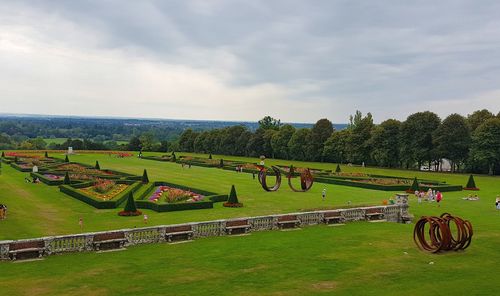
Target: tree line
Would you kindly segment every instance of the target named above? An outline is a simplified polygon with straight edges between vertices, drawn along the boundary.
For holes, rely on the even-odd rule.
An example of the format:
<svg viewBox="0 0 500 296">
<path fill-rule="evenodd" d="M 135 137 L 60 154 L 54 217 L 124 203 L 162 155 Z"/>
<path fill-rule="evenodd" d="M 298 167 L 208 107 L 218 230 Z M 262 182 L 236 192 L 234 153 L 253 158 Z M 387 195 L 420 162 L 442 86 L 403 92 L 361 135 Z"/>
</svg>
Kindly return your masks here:
<svg viewBox="0 0 500 296">
<path fill-rule="evenodd" d="M 228 155 L 257 157 L 262 155 L 266 157 L 295 160 L 361 164 L 393 168 L 420 169 L 423 165 L 436 170 L 441 170 L 442 159 L 450 161 L 452 171 L 496 174 L 500 174 L 500 112 L 496 115 L 486 109 L 476 111 L 465 117 L 459 114 L 451 114 L 442 120 L 437 114 L 429 111 L 419 112 L 409 115 L 405 121 L 399 121 L 395 119 L 388 119 L 379 124 L 374 124 L 371 113 L 364 115 L 359 111 L 350 117 L 347 128 L 336 131 L 329 119 L 320 119 L 310 128 L 297 128 L 268 116 L 259 121 L 259 127 L 253 132 L 240 125 L 198 132 L 187 128 L 181 135 L 178 141 L 170 146 L 166 145 L 167 150 L 178 150 L 186 152 L 211 153 Z"/>
</svg>

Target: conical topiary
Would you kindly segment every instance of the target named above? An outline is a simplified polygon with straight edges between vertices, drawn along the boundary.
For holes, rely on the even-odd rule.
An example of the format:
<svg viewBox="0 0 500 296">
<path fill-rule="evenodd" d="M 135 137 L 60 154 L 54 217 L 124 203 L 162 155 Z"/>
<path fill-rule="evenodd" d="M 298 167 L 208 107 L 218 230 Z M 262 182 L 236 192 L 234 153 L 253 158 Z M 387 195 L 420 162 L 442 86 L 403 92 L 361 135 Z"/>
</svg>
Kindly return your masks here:
<svg viewBox="0 0 500 296">
<path fill-rule="evenodd" d="M 66 171 L 65 176 L 63 182 L 63 184 L 68 185 L 70 185 L 71 181 L 69 175 L 68 171 L 67 173 Z"/>
<path fill-rule="evenodd" d="M 100 170 L 100 166 L 98 161 L 96 161 L 95 165 L 95 169 Z"/>
<path fill-rule="evenodd" d="M 175 152 L 172 152 L 171 158 L 172 156 L 172 161 L 175 162 L 176 161 L 176 157 Z"/>
<path fill-rule="evenodd" d="M 48 155 L 48 153 L 46 150 L 45 153 L 44 157 L 46 158 L 50 157 Z"/>
<path fill-rule="evenodd" d="M 14 158 L 14 163 L 17 163 L 18 162 L 18 158 L 16 155 Z"/>
<path fill-rule="evenodd" d="M 413 192 L 418 191 L 420 191 L 420 189 L 418 181 L 416 177 L 415 177 L 411 186 L 409 189 L 409 191 Z"/>
<path fill-rule="evenodd" d="M 137 212 L 137 209 L 134 198 L 133 199 L 133 194 L 131 191 L 128 196 L 127 202 L 124 209 L 125 212 Z"/>
<path fill-rule="evenodd" d="M 212 154 L 210 152 L 208 159 L 212 159 Z"/>
<path fill-rule="evenodd" d="M 293 165 L 290 165 L 289 170 L 289 172 L 288 177 L 290 178 L 294 176 L 295 169 L 294 169 Z"/>
<path fill-rule="evenodd" d="M 220 159 L 219 167 L 222 168 L 224 165 L 224 163 L 223 159 Z"/>
<path fill-rule="evenodd" d="M 241 207 L 244 205 L 238 201 L 238 199 L 234 185 L 232 185 L 230 193 L 228 199 L 229 200 L 222 205 L 225 207 Z"/>
<path fill-rule="evenodd" d="M 473 175 L 471 174 L 469 177 L 467 184 L 465 189 L 477 189 Z"/>
<path fill-rule="evenodd" d="M 66 154 L 64 162 L 69 162 L 68 154 L 67 156 Z"/>
<path fill-rule="evenodd" d="M 1 157 L 4 158 L 5 157 L 5 153 L 2 151 Z"/>
<path fill-rule="evenodd" d="M 230 193 L 228 200 L 229 203 L 239 203 L 236 192 L 235 187 L 236 186 L 232 185 Z"/>
<path fill-rule="evenodd" d="M 335 170 L 335 173 L 340 173 L 341 171 L 340 165 L 338 163 Z"/>
<path fill-rule="evenodd" d="M 149 179 L 148 176 L 147 171 L 145 168 L 143 174 L 142 179 L 142 183 L 145 183 L 143 184 L 149 183 Z"/>
</svg>

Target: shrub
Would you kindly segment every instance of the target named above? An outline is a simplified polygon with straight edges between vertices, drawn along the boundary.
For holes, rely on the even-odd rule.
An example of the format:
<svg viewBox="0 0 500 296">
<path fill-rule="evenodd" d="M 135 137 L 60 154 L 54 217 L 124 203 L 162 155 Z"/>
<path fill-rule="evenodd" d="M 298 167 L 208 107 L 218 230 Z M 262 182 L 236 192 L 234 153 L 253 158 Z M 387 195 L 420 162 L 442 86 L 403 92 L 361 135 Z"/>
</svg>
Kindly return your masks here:
<svg viewBox="0 0 500 296">
<path fill-rule="evenodd" d="M 45 153 L 44 157 L 46 158 L 50 157 L 48 155 L 48 153 L 46 150 Z"/>
<path fill-rule="evenodd" d="M 71 183 L 70 177 L 68 172 L 66 172 L 65 175 L 63 182 L 63 184 L 68 185 Z"/>
<path fill-rule="evenodd" d="M 149 179 L 148 176 L 147 171 L 145 168 L 143 174 L 142 179 L 142 183 L 146 184 L 149 183 Z"/>
<path fill-rule="evenodd" d="M 420 191 L 420 188 L 417 178 L 415 177 L 411 186 L 407 191 L 411 193 L 415 192 L 416 191 Z"/>
<path fill-rule="evenodd" d="M 341 171 L 340 165 L 338 163 L 337 166 L 335 170 L 335 173 L 340 173 Z"/>
<path fill-rule="evenodd" d="M 68 155 L 66 155 L 65 158 L 64 162 L 68 163 L 69 161 Z"/>
<path fill-rule="evenodd" d="M 142 214 L 142 212 L 137 210 L 137 209 L 134 198 L 133 199 L 133 194 L 131 191 L 128 196 L 127 202 L 125 206 L 124 210 L 119 212 L 118 215 L 123 216 L 137 216 Z"/>
<path fill-rule="evenodd" d="M 228 201 L 223 204 L 224 207 L 241 207 L 244 205 L 241 203 L 239 203 L 234 185 L 232 185 Z"/>
<path fill-rule="evenodd" d="M 4 158 L 5 157 L 5 153 L 2 151 L 1 157 Z"/>
<path fill-rule="evenodd" d="M 219 166 L 221 168 L 223 168 L 224 167 L 224 163 L 223 159 L 220 159 Z"/>
<path fill-rule="evenodd" d="M 176 162 L 176 157 L 175 152 L 172 152 L 172 156 L 171 154 L 172 160 L 174 162 Z"/>
<path fill-rule="evenodd" d="M 476 187 L 475 181 L 473 176 L 472 173 L 469 177 L 466 187 L 463 189 L 468 190 L 477 190 L 480 189 Z"/>
<path fill-rule="evenodd" d="M 212 154 L 210 152 L 208 159 L 212 159 Z"/>
<path fill-rule="evenodd" d="M 98 160 L 97 162 L 96 160 L 95 169 L 100 170 L 100 166 Z"/>
</svg>

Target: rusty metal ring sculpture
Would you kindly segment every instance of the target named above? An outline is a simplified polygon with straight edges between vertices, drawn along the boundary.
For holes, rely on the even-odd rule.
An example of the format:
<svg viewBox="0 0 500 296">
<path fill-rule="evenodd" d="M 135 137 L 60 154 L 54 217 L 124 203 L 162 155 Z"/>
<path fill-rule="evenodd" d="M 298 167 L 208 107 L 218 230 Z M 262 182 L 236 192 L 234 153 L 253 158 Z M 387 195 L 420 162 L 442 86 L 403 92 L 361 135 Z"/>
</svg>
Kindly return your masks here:
<svg viewBox="0 0 500 296">
<path fill-rule="evenodd" d="M 313 177 L 310 171 L 310 169 L 307 169 L 302 172 L 300 176 L 301 189 L 297 189 L 293 187 L 291 180 L 294 176 L 294 172 L 293 167 L 290 167 L 290 171 L 287 177 L 288 179 L 288 184 L 292 191 L 297 192 L 305 192 L 311 189 L 314 181 Z"/>
<path fill-rule="evenodd" d="M 422 250 L 433 253 L 437 253 L 443 251 L 452 251 L 465 250 L 471 243 L 473 232 L 472 224 L 468 221 L 452 215 L 448 213 L 443 213 L 440 217 L 430 216 L 423 217 L 415 223 L 414 234 L 414 240 L 417 246 Z M 456 231 L 451 231 L 450 223 L 453 223 L 456 227 Z M 428 224 L 428 231 L 426 231 L 426 227 Z M 426 233 L 428 233 L 428 237 L 426 237 Z"/>
<path fill-rule="evenodd" d="M 260 183 L 263 189 L 270 192 L 272 191 L 276 191 L 280 188 L 281 184 L 281 173 L 277 167 L 273 166 L 271 168 L 275 174 L 276 178 L 276 183 L 271 187 L 268 186 L 266 181 L 267 177 L 267 169 L 263 167 L 260 169 L 258 177 Z"/>
</svg>

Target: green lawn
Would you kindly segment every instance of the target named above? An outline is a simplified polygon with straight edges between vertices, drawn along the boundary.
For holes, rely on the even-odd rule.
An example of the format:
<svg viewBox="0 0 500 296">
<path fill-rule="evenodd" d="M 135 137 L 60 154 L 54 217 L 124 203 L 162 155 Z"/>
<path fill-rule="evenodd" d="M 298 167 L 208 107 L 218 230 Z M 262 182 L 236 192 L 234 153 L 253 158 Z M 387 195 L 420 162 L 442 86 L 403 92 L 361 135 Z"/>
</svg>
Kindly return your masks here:
<svg viewBox="0 0 500 296">
<path fill-rule="evenodd" d="M 475 231 L 471 247 L 464 252 L 435 255 L 426 254 L 416 249 L 412 240 L 413 225 L 386 223 L 355 223 L 340 227 L 315 226 L 296 231 L 253 233 L 249 236 L 200 239 L 190 243 L 174 245 L 161 244 L 135 247 L 123 252 L 76 254 L 48 257 L 42 261 L 19 263 L 0 263 L 0 281 L 5 295 L 39 294 L 44 295 L 66 294 L 71 295 L 160 294 L 185 295 L 299 295 L 339 293 L 345 295 L 401 295 L 424 295 L 440 291 L 444 294 L 494 295 L 497 280 L 495 271 L 500 261 L 500 212 L 494 209 L 494 197 L 500 193 L 500 177 L 476 176 L 481 201 L 475 202 L 461 200 L 468 192 L 446 192 L 440 209 L 433 203 L 417 204 L 412 196 L 409 209 L 416 217 L 450 212 L 471 221 Z M 213 209 L 160 213 L 145 210 L 149 217 L 149 225 L 228 218 L 344 206 L 350 201 L 354 204 L 379 204 L 394 193 L 316 183 L 308 193 L 294 193 L 284 184 L 278 192 L 264 192 L 250 174 L 242 174 L 218 169 L 195 167 L 183 169 L 177 164 L 130 158 L 119 158 L 96 154 L 70 156 L 71 160 L 92 164 L 98 159 L 101 167 L 137 174 L 147 167 L 150 180 L 162 180 L 216 192 L 229 192 L 231 184 L 235 184 L 243 208 L 224 208 L 219 202 Z M 9 205 L 9 218 L 0 222 L 0 239 L 12 239 L 79 232 L 78 218 L 83 217 L 86 231 L 126 228 L 143 225 L 141 217 L 117 217 L 118 210 L 98 210 L 59 192 L 57 188 L 39 184 L 24 184 L 23 179 L 27 174 L 19 172 L 4 164 L 0 181 L 0 202 Z M 379 174 L 442 180 L 448 183 L 465 185 L 468 176 L 447 174 L 342 166 L 343 171 L 360 171 Z M 304 163 L 292 162 L 295 166 L 335 169 L 335 164 Z M 267 160 L 266 165 L 279 163 L 289 165 L 290 161 Z M 322 188 L 327 188 L 327 201 L 323 202 L 320 195 Z M 258 161 L 255 159 L 226 157 L 232 159 Z"/>
</svg>

